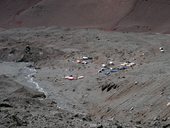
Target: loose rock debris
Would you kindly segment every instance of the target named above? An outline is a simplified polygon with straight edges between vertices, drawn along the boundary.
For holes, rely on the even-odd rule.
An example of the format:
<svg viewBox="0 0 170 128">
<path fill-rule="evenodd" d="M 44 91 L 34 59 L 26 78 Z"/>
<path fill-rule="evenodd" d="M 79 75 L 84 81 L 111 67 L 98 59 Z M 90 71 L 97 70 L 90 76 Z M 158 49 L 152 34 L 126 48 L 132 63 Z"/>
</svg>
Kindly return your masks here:
<svg viewBox="0 0 170 128">
<path fill-rule="evenodd" d="M 112 123 L 116 120 L 120 121 L 117 126 L 113 124 L 109 127 L 127 127 L 119 123 L 125 121 L 129 127 L 148 127 L 153 124 L 153 127 L 168 127 L 169 119 L 169 97 L 167 100 L 166 96 L 169 96 L 169 88 L 164 91 L 164 95 L 157 102 L 156 100 L 159 96 L 161 90 L 157 90 L 157 88 L 168 87 L 169 79 L 169 72 L 168 63 L 164 63 L 168 57 L 167 56 L 169 53 L 167 48 L 169 44 L 163 44 L 166 45 L 163 50 L 166 50 L 166 55 L 162 54 L 157 46 L 162 46 L 154 40 L 153 46 L 151 39 L 145 42 L 138 40 L 134 40 L 134 47 L 131 43 L 131 35 L 121 41 L 122 37 L 116 36 L 120 43 L 114 43 L 111 39 L 107 46 L 103 46 L 105 36 L 103 36 L 101 42 L 96 42 L 92 39 L 87 38 L 88 42 L 83 41 L 78 38 L 71 40 L 71 46 L 68 46 L 69 39 L 61 43 L 62 47 L 67 45 L 70 49 L 61 48 L 61 52 L 54 53 L 55 49 L 60 49 L 59 42 L 56 44 L 51 43 L 53 49 L 47 49 L 46 40 L 42 41 L 42 44 L 37 46 L 34 42 L 29 42 L 30 49 L 24 50 L 27 43 L 23 43 L 23 47 L 19 47 L 26 60 L 30 61 L 30 58 L 34 57 L 39 60 L 34 66 L 40 67 L 40 69 L 35 77 L 36 81 L 46 88 L 52 98 L 53 99 L 57 99 L 57 105 L 61 108 L 67 106 L 64 109 L 76 111 L 90 105 L 90 111 L 86 112 L 91 115 L 102 119 L 101 123 L 105 128 L 105 119 L 113 117 Z M 78 126 L 74 116 L 69 117 L 70 120 L 67 120 L 68 115 L 61 115 L 61 113 L 54 110 L 57 107 L 51 107 L 51 104 L 48 104 L 49 108 L 45 110 L 42 104 L 35 106 L 36 102 L 31 103 L 30 99 L 23 102 L 27 104 L 21 103 L 21 106 L 17 105 L 17 101 L 13 98 L 13 103 L 7 101 L 0 104 L 0 110 L 9 111 L 18 109 L 20 113 L 25 109 L 25 112 L 30 111 L 27 119 L 21 115 L 17 114 L 17 117 L 24 121 L 17 124 L 17 120 L 13 118 L 12 119 L 15 125 L 24 125 L 25 119 L 29 120 L 28 127 L 34 127 L 38 123 L 46 127 L 52 127 L 51 123 L 55 122 L 55 126 L 59 127 L 60 122 L 56 122 L 62 120 L 63 128 L 71 126 L 74 127 L 82 127 Z M 98 124 L 86 118 L 78 119 L 78 122 L 90 121 L 85 127 L 90 127 L 89 124 Z M 14 53 L 13 57 L 20 50 L 15 47 L 9 48 L 9 52 Z M 29 98 L 45 101 L 37 94 L 36 96 L 32 96 Z M 40 117 L 34 118 L 35 114 L 33 113 L 41 114 L 40 111 L 42 107 L 42 116 Z M 158 117 L 162 111 L 164 112 L 160 116 L 160 120 L 152 121 L 154 117 Z M 167 71 L 161 74 L 161 78 L 158 78 L 162 70 L 162 69 Z M 73 43 L 78 40 L 81 40 L 78 45 Z M 35 121 L 35 125 L 30 125 L 31 121 Z M 119 49 L 118 52 L 114 51 L 113 47 Z M 57 119 L 50 119 L 54 114 Z M 91 49 L 85 49 L 86 54 L 82 53 L 86 47 Z M 5 46 L 2 42 L 2 47 L 10 47 L 9 45 Z M 1 114 L 0 121 L 5 116 Z M 71 121 L 75 122 L 76 126 L 73 126 L 73 122 L 69 123 Z M 94 42 L 94 46 L 89 43 L 89 42 Z M 94 58 L 90 58 L 86 53 L 87 53 Z M 20 55 L 15 60 L 21 59 Z M 101 69 L 101 73 L 97 73 L 99 69 Z M 142 121 L 148 118 L 150 121 Z M 35 119 L 42 119 L 36 122 Z M 4 119 L 1 124 L 8 119 Z M 64 39 L 68 39 L 67 38 L 64 34 Z M 123 41 L 129 40 L 129 43 Z M 147 46 L 150 41 L 151 45 Z M 164 79 L 166 82 L 161 83 Z M 56 42 L 56 40 L 52 40 L 52 42 Z M 82 46 L 79 51 L 80 44 Z M 3 50 L 1 53 L 5 55 Z M 156 52 L 160 54 L 158 57 Z M 160 105 L 162 109 L 158 109 Z M 128 44 L 127 46 L 122 45 L 124 44 Z M 138 51 L 133 52 L 133 49 Z M 160 55 L 163 55 L 160 60 Z M 49 83 L 50 86 L 45 86 Z M 23 106 L 23 109 L 18 108 Z M 151 49 L 156 51 L 149 51 Z M 4 68 L 0 66 L 2 70 Z M 32 69 L 32 66 L 28 67 Z M 97 128 L 97 125 L 93 126 Z M 82 55 L 87 55 L 87 56 L 81 56 Z M 46 123 L 50 122 L 49 125 Z M 14 115 L 13 113 L 9 115 Z"/>
</svg>

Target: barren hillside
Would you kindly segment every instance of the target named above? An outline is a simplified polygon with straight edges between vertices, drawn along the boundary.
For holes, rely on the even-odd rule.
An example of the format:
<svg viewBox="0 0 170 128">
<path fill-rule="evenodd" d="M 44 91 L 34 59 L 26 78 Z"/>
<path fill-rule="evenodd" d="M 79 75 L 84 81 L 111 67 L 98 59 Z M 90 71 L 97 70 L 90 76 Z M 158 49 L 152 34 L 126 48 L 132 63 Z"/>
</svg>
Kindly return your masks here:
<svg viewBox="0 0 170 128">
<path fill-rule="evenodd" d="M 170 0 L 0 0 L 0 27 L 4 27 L 8 28 L 15 27 L 24 27 L 47 26 L 54 26 L 54 25 L 58 26 L 67 27 L 96 28 L 100 28 L 110 30 L 132 31 L 136 31 L 138 32 L 143 31 L 165 32 L 169 32 L 169 28 L 170 14 L 169 15 L 170 7 Z"/>
</svg>

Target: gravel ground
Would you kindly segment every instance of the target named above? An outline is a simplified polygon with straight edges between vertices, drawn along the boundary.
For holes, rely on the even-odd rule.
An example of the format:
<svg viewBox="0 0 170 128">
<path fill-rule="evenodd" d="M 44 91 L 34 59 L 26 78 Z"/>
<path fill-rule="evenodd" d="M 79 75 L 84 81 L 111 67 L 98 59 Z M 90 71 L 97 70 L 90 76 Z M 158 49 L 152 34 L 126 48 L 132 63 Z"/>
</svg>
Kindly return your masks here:
<svg viewBox="0 0 170 128">
<path fill-rule="evenodd" d="M 0 32 L 0 65 L 1 85 L 0 92 L 2 108 L 0 107 L 1 115 L 0 125 L 3 127 L 57 127 L 99 127 L 151 127 L 166 128 L 170 127 L 170 105 L 167 104 L 170 102 L 170 89 L 169 85 L 170 63 L 169 59 L 170 55 L 170 36 L 163 34 L 139 33 L 123 33 L 111 32 L 88 29 L 71 29 L 50 27 L 52 28 L 35 28 L 29 29 L 25 28 L 19 29 L 4 30 Z M 121 64 L 125 62 L 135 64 L 122 70 Z M 83 79 L 69 80 L 64 78 L 71 75 L 75 78 L 83 75 Z M 91 58 L 85 61 L 87 64 L 78 63 L 84 55 Z M 102 68 L 102 64 L 107 64 L 107 67 L 100 73 L 97 72 Z M 164 50 L 164 52 L 159 51 L 161 46 Z M 108 65 L 110 61 L 114 64 Z M 114 69 L 111 73 L 110 68 Z M 3 105 L 5 101 L 5 108 Z"/>
</svg>

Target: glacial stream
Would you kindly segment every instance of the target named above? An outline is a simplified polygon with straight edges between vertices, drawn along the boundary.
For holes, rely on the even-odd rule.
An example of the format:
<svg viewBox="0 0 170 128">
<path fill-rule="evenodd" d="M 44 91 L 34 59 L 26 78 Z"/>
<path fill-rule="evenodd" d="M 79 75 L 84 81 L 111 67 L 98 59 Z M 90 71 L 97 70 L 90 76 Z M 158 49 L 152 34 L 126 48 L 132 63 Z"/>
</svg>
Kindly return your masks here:
<svg viewBox="0 0 170 128">
<path fill-rule="evenodd" d="M 34 81 L 34 76 L 35 76 L 37 72 L 36 69 L 32 68 L 31 68 L 24 67 L 26 68 L 24 69 L 29 71 L 29 74 L 25 77 L 29 83 L 34 84 L 32 85 L 36 85 L 34 86 L 39 92 L 43 92 L 47 97 L 47 92 L 41 87 L 40 86 L 38 82 Z"/>
<path fill-rule="evenodd" d="M 29 84 L 27 85 L 32 88 L 38 90 L 36 91 L 43 92 L 45 94 L 48 99 L 52 99 L 52 100 L 56 101 L 58 108 L 70 111 L 74 113 L 78 113 L 84 114 L 84 112 L 82 113 L 81 108 L 74 110 L 76 109 L 72 106 L 74 106 L 73 101 L 72 101 L 63 95 L 61 95 L 56 92 L 56 88 L 51 84 L 49 83 L 51 82 L 45 81 L 40 81 L 36 80 L 36 75 L 38 72 L 36 69 L 27 67 L 24 67 L 24 69 L 21 74 L 24 74 L 26 80 Z"/>
<path fill-rule="evenodd" d="M 64 94 L 62 95 L 58 93 L 57 94 L 57 89 L 53 84 L 48 81 L 44 80 L 41 80 L 37 79 L 37 75 L 39 75 L 39 71 L 37 70 L 33 67 L 29 67 L 30 63 L 23 63 L 7 62 L 4 62 L 0 63 L 0 75 L 5 75 L 10 77 L 22 85 L 44 93 L 46 95 L 47 99 L 50 99 L 56 102 L 58 107 L 62 109 L 70 111 L 76 113 L 82 113 L 82 108 L 77 107 L 76 110 L 73 106 L 75 105 L 74 102 L 64 95 Z"/>
</svg>

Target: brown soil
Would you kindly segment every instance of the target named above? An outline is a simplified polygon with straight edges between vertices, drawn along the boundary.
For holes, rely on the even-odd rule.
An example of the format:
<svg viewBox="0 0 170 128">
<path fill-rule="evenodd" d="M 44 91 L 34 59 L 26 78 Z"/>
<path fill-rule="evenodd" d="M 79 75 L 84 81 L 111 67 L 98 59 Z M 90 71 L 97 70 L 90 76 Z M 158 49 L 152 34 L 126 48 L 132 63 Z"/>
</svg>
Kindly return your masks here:
<svg viewBox="0 0 170 128">
<path fill-rule="evenodd" d="M 170 4 L 170 0 L 92 0 L 47 0 L 24 0 L 20 1 L 16 0 L 0 0 L 0 27 L 4 28 L 23 27 L 51 26 L 69 27 L 80 28 L 100 28 L 106 30 L 113 30 L 127 32 L 150 32 L 169 33 L 170 24 L 169 23 L 170 19 L 169 8 Z"/>
</svg>

